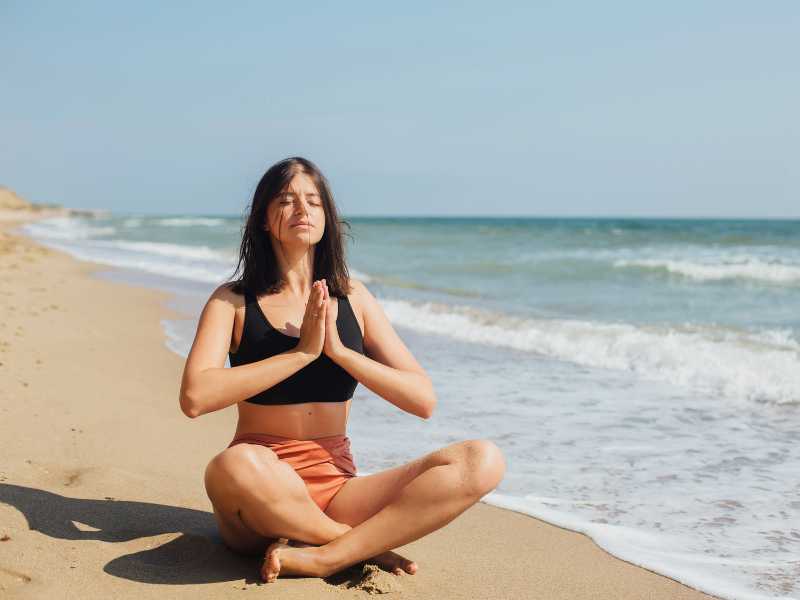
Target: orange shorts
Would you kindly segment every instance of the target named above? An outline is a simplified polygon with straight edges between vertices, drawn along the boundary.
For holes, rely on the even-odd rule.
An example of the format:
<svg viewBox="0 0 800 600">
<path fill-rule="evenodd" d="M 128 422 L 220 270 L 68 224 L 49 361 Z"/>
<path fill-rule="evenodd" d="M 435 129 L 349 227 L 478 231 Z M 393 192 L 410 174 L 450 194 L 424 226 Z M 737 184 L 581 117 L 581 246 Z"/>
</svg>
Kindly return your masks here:
<svg viewBox="0 0 800 600">
<path fill-rule="evenodd" d="M 350 438 L 342 434 L 307 440 L 298 440 L 279 436 L 257 433 L 245 433 L 233 438 L 228 447 L 241 443 L 251 443 L 265 446 L 274 451 L 279 459 L 288 463 L 298 474 L 304 482 L 311 497 L 324 513 L 328 505 L 347 480 L 357 475 L 356 469 L 350 449 Z"/>
</svg>

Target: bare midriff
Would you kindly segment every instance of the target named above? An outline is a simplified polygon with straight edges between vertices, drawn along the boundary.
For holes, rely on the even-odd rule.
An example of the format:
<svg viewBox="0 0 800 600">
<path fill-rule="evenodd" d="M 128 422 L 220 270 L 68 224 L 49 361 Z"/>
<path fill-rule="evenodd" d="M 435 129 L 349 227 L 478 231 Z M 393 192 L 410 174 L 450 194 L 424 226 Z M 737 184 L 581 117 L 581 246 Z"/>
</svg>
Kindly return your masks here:
<svg viewBox="0 0 800 600">
<path fill-rule="evenodd" d="M 237 404 L 239 415 L 236 431 L 237 436 L 244 433 L 258 433 L 303 440 L 345 434 L 351 400 L 341 402 L 311 402 L 283 405 L 259 405 L 243 401 Z"/>
</svg>

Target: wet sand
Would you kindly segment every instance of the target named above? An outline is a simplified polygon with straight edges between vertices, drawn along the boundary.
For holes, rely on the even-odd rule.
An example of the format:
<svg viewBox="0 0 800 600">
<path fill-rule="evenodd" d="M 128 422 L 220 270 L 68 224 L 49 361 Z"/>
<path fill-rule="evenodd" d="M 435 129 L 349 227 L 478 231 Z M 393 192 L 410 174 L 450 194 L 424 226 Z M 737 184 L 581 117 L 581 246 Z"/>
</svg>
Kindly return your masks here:
<svg viewBox="0 0 800 600">
<path fill-rule="evenodd" d="M 259 562 L 229 553 L 218 536 L 201 477 L 207 461 L 226 446 L 235 428 L 236 409 L 231 408 L 191 420 L 179 410 L 178 395 L 184 359 L 166 349 L 160 319 L 181 317 L 166 307 L 167 293 L 94 278 L 90 273 L 110 267 L 76 260 L 9 232 L 21 220 L 44 216 L 8 210 L 0 216 L 0 496 L 0 596 L 6 598 L 194 598 L 268 597 L 295 600 L 311 598 L 364 598 L 373 593 L 391 592 L 390 598 L 415 599 L 688 599 L 712 598 L 674 581 L 613 557 L 584 536 L 531 517 L 479 503 L 439 531 L 396 550 L 419 563 L 418 574 L 394 576 L 371 565 L 358 565 L 328 579 L 288 578 L 266 585 L 258 579 Z"/>
</svg>

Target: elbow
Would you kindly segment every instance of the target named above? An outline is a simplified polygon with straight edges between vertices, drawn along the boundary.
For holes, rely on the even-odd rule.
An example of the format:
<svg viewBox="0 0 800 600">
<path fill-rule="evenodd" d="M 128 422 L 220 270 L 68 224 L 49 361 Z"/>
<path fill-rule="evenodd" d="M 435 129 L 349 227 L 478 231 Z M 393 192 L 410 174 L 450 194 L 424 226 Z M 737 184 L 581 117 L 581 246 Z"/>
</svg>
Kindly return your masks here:
<svg viewBox="0 0 800 600">
<path fill-rule="evenodd" d="M 180 407 L 183 414 L 190 418 L 194 419 L 202 414 L 197 401 L 194 395 L 187 391 L 181 391 L 179 402 Z"/>
<path fill-rule="evenodd" d="M 200 412 L 197 408 L 193 406 L 187 407 L 181 406 L 182 410 L 185 415 L 190 418 L 193 419 L 200 416 Z"/>
<path fill-rule="evenodd" d="M 187 401 L 182 399 L 180 403 L 180 407 L 182 412 L 186 416 L 193 419 L 200 415 L 200 412 L 196 406 Z"/>
</svg>

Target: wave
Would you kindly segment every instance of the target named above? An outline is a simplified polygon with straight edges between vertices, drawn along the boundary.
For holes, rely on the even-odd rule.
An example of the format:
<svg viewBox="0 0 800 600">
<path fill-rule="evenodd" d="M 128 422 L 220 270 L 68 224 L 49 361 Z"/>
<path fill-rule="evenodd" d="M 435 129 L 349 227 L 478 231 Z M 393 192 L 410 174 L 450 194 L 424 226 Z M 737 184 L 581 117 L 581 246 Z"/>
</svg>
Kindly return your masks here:
<svg viewBox="0 0 800 600">
<path fill-rule="evenodd" d="M 170 259 L 140 252 L 100 252 L 99 248 L 82 245 L 69 244 L 53 241 L 39 240 L 44 244 L 55 249 L 63 251 L 78 259 L 105 265 L 138 270 L 153 274 L 190 281 L 217 284 L 227 280 L 235 268 L 231 265 L 223 264 L 214 265 L 209 261 L 193 261 L 174 256 Z"/>
<path fill-rule="evenodd" d="M 725 262 L 707 263 L 685 260 L 663 259 L 623 259 L 617 260 L 613 263 L 614 267 L 621 268 L 632 267 L 658 270 L 676 274 L 700 281 L 715 281 L 731 279 L 746 279 L 776 284 L 795 284 L 800 283 L 800 265 L 766 261 L 758 258 L 747 257 L 734 262 Z"/>
<path fill-rule="evenodd" d="M 91 245 L 99 247 L 114 248 L 151 254 L 166 257 L 177 257 L 198 260 L 214 260 L 227 262 L 233 259 L 233 254 L 214 249 L 204 245 L 183 245 L 159 242 L 138 242 L 118 240 L 110 241 L 95 240 Z"/>
<path fill-rule="evenodd" d="M 419 331 L 443 335 L 470 342 L 506 347 L 539 354 L 585 366 L 630 371 L 646 379 L 661 380 L 731 398 L 745 398 L 751 401 L 774 404 L 800 404 L 800 344 L 790 330 L 766 330 L 750 331 L 703 325 L 668 326 L 664 325 L 636 326 L 631 324 L 561 319 L 524 318 L 467 307 L 428 302 L 416 303 L 402 300 L 382 299 L 381 303 L 390 319 L 397 324 Z"/>
<path fill-rule="evenodd" d="M 58 217 L 24 224 L 21 229 L 38 238 L 65 240 L 84 240 L 102 236 L 112 236 L 118 231 L 112 226 L 93 226 L 81 220 L 67 217 Z"/>
</svg>

